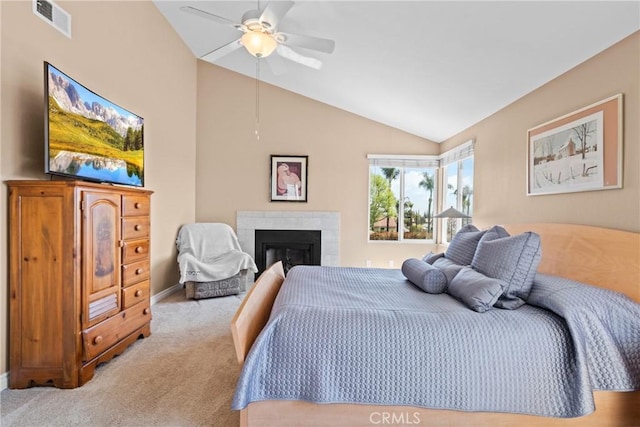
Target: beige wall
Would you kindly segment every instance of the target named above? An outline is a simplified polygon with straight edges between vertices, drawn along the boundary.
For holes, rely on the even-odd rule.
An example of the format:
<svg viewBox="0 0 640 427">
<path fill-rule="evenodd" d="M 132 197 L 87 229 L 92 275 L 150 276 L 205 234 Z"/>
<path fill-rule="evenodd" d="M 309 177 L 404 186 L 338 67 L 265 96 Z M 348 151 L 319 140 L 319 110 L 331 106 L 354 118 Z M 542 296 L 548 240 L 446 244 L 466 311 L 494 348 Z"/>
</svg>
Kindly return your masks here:
<svg viewBox="0 0 640 427">
<path fill-rule="evenodd" d="M 152 246 L 151 250 L 152 290 L 154 294 L 177 283 L 178 277 L 175 248 L 175 236 L 180 225 L 195 220 L 195 155 L 196 59 L 151 2 L 58 2 L 72 17 L 72 39 L 68 38 L 32 14 L 31 1 L 15 2 L 1 1 L 0 5 L 1 17 L 1 81 L 0 176 L 3 181 L 10 179 L 48 179 L 43 173 L 44 158 L 43 137 L 43 61 L 48 61 L 98 93 L 145 118 L 145 185 L 156 193 L 152 197 Z M 6 186 L 2 185 L 0 197 L 0 239 L 2 246 L 0 261 L 0 304 L 1 308 L 0 351 L 0 372 L 7 371 L 7 273 Z"/>
<path fill-rule="evenodd" d="M 256 93 L 255 80 L 205 62 L 199 61 L 198 68 L 197 140 L 198 144 L 196 167 L 197 173 L 196 217 L 198 221 L 219 221 L 228 223 L 235 227 L 237 210 L 340 211 L 340 250 L 341 264 L 345 266 L 366 266 L 366 260 L 371 260 L 373 266 L 387 267 L 391 259 L 398 268 L 404 259 L 426 253 L 433 246 L 425 244 L 411 244 L 367 243 L 368 211 L 368 154 L 438 154 L 440 145 L 275 87 L 265 84 L 260 85 L 259 141 L 254 134 L 256 121 L 255 106 Z M 308 203 L 269 202 L 270 154 L 309 156 L 308 177 Z"/>
<path fill-rule="evenodd" d="M 640 99 L 640 31 L 622 41 L 527 95 L 493 115 L 444 142 L 442 148 L 447 149 L 469 139 L 476 139 L 474 196 L 474 223 L 485 226 L 497 223 L 530 222 L 551 222 L 585 224 L 640 232 Z M 526 134 L 528 129 L 611 96 L 622 92 L 624 97 L 623 136 L 624 142 L 623 189 L 526 197 Z"/>
</svg>

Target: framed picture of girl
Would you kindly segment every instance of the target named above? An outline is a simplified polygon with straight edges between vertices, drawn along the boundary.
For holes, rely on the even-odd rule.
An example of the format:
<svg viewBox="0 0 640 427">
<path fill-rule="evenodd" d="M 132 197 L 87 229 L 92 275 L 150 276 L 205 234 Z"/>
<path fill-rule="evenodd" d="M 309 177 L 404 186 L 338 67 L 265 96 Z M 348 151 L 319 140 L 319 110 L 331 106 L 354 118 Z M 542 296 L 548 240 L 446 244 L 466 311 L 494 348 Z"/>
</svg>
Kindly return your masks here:
<svg viewBox="0 0 640 427">
<path fill-rule="evenodd" d="M 307 202 L 307 180 L 308 156 L 275 155 L 271 155 L 271 201 Z"/>
</svg>

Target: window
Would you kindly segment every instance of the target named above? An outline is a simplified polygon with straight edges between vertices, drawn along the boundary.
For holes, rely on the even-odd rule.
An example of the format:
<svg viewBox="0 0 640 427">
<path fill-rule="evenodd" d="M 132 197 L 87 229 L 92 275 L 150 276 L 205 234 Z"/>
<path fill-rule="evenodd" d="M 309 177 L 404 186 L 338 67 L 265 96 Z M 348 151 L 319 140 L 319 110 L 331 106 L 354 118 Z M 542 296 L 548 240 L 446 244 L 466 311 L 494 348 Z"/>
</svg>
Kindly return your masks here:
<svg viewBox="0 0 640 427">
<path fill-rule="evenodd" d="M 369 241 L 432 241 L 434 237 L 434 214 L 437 198 L 437 173 L 438 159 L 434 156 L 382 156 L 370 155 L 369 180 Z"/>
<path fill-rule="evenodd" d="M 444 153 L 441 157 L 443 166 L 443 194 L 445 195 L 442 206 L 442 210 L 452 207 L 471 217 L 473 216 L 473 173 L 474 169 L 473 142 L 471 141 Z M 444 219 L 442 222 L 443 237 L 442 242 L 449 242 L 458 230 L 464 225 L 472 222 L 472 218 L 466 218 L 462 219 Z"/>
<path fill-rule="evenodd" d="M 453 207 L 467 215 L 473 216 L 473 174 L 474 170 L 473 141 L 469 141 L 438 156 L 415 156 L 369 155 L 369 241 L 380 241 L 449 242 L 453 236 L 463 225 L 470 223 L 473 219 L 444 219 L 437 221 L 433 214 Z"/>
</svg>

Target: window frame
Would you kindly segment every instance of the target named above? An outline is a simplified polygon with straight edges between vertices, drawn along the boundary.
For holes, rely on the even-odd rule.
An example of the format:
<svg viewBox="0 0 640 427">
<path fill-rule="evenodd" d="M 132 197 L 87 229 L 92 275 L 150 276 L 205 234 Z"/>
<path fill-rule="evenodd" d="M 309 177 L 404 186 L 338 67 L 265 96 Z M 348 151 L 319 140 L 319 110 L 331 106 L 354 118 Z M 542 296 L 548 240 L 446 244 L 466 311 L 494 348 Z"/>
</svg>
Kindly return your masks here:
<svg viewBox="0 0 640 427">
<path fill-rule="evenodd" d="M 432 218 L 434 222 L 432 239 L 404 239 L 404 233 L 399 232 L 397 240 L 372 240 L 369 227 L 367 227 L 367 243 L 419 243 L 448 244 L 446 230 L 448 219 L 435 218 L 436 213 L 445 210 L 447 190 L 446 170 L 447 166 L 453 163 L 457 163 L 457 183 L 461 183 L 463 179 L 463 170 L 462 163 L 468 159 L 473 157 L 472 183 L 475 183 L 475 140 L 471 139 L 439 155 L 387 155 L 371 154 L 367 155 L 368 161 L 368 199 L 367 211 L 368 225 L 370 221 L 371 191 L 371 166 L 400 168 L 399 184 L 400 188 L 399 200 L 404 200 L 405 182 L 405 168 L 415 168 L 434 169 L 433 214 Z M 398 203 L 397 223 L 404 225 L 404 204 Z M 462 192 L 458 192 L 455 208 L 462 211 Z M 460 228 L 463 220 L 457 219 L 456 230 Z M 464 222 L 467 223 L 473 222 L 471 218 Z M 470 215 L 473 216 L 473 209 Z"/>
<path fill-rule="evenodd" d="M 395 240 L 372 240 L 369 227 L 367 233 L 367 243 L 434 243 L 436 240 L 437 230 L 434 216 L 437 211 L 438 189 L 439 156 L 433 155 L 383 155 L 371 154 L 367 156 L 369 161 L 368 168 L 368 225 L 370 222 L 370 216 L 372 175 L 371 170 L 372 166 L 383 168 L 395 168 L 400 170 L 398 181 L 399 189 L 397 220 L 398 228 L 398 238 Z M 404 237 L 404 232 L 400 232 L 400 228 L 404 226 L 404 220 L 405 216 L 404 212 L 405 188 L 405 175 L 407 169 L 429 169 L 433 170 L 434 187 L 432 198 L 434 202 L 432 205 L 432 219 L 434 222 L 431 239 L 410 239 Z"/>
<path fill-rule="evenodd" d="M 457 190 L 461 189 L 460 185 L 463 181 L 463 174 L 464 172 L 463 163 L 469 159 L 473 159 L 472 178 L 472 182 L 475 183 L 475 158 L 474 154 L 475 140 L 470 140 L 446 152 L 441 154 L 441 190 L 444 198 L 440 201 L 440 213 L 448 207 L 446 199 L 447 193 L 447 167 L 456 163 L 457 170 L 456 175 Z M 438 229 L 437 244 L 448 244 L 447 225 L 451 219 L 441 218 Z M 473 216 L 473 209 L 471 212 L 471 218 L 467 219 L 456 219 L 455 232 L 464 225 L 472 222 Z M 463 213 L 462 200 L 462 191 L 457 191 L 455 208 Z"/>
</svg>

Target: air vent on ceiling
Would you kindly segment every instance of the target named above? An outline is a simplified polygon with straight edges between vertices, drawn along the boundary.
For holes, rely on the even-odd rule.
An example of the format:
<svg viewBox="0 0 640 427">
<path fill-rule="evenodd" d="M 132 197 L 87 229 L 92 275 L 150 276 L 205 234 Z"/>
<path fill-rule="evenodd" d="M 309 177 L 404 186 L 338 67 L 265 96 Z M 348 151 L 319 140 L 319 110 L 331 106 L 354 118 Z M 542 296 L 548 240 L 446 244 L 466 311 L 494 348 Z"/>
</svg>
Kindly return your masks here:
<svg viewBox="0 0 640 427">
<path fill-rule="evenodd" d="M 52 0 L 33 0 L 33 12 L 39 17 L 70 38 L 71 38 L 71 16 L 59 6 L 55 4 Z"/>
</svg>

